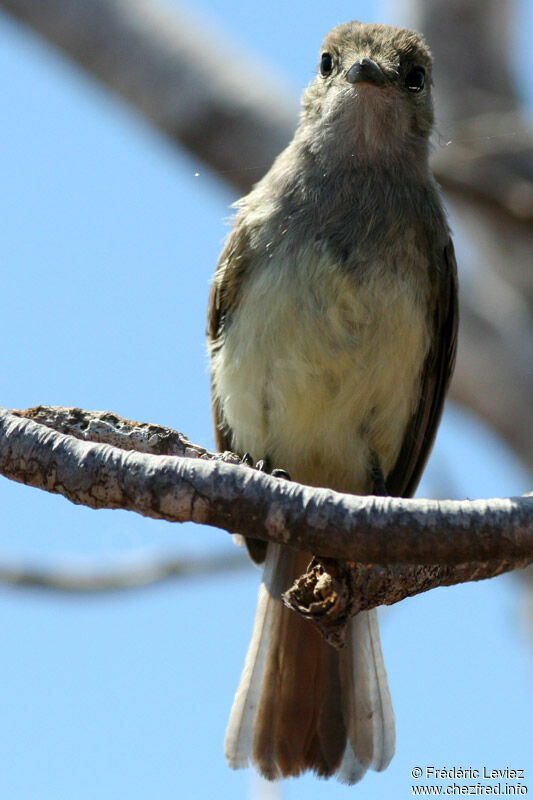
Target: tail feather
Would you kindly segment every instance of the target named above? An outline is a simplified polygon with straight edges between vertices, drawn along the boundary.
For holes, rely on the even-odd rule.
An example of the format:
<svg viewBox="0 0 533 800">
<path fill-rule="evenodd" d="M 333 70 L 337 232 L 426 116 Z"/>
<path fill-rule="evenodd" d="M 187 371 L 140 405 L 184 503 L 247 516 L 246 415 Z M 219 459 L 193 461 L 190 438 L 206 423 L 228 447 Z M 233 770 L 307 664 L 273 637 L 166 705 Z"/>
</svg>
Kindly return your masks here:
<svg viewBox="0 0 533 800">
<path fill-rule="evenodd" d="M 340 689 L 337 652 L 329 647 L 324 647 L 324 642 L 316 631 L 280 603 L 278 607 L 278 628 L 271 631 L 275 634 L 271 643 L 262 683 L 260 700 L 254 722 L 253 759 L 265 776 L 272 777 L 279 775 L 296 775 L 307 769 L 313 769 L 320 774 L 328 775 L 333 773 L 342 756 L 346 736 L 340 703 Z M 299 572 L 303 571 L 309 559 L 290 552 L 281 558 L 285 569 L 299 560 Z M 283 589 L 288 587 L 283 581 Z"/>
<path fill-rule="evenodd" d="M 394 754 L 395 748 L 395 731 L 394 716 L 388 684 L 381 648 L 376 608 L 354 617 L 354 624 L 361 615 L 368 626 L 367 639 L 370 651 L 368 669 L 370 677 L 373 714 L 373 759 L 370 767 L 376 771 L 383 771 L 389 764 Z"/>
<path fill-rule="evenodd" d="M 273 630 L 278 620 L 278 608 L 279 602 L 274 595 L 277 580 L 282 574 L 276 569 L 279 558 L 279 552 L 271 552 L 265 563 L 262 582 L 260 586 L 253 630 L 241 678 L 235 697 L 225 737 L 225 753 L 227 762 L 232 769 L 247 768 L 251 755 L 253 726 L 263 678 L 265 662 L 271 641 L 276 638 Z"/>
<path fill-rule="evenodd" d="M 280 595 L 303 570 L 311 557 L 277 545 L 269 545 L 251 642 L 231 713 L 225 740 L 226 759 L 232 768 L 245 767 L 251 759 L 264 778 L 273 779 L 312 770 L 322 776 L 336 775 L 342 782 L 353 783 L 362 777 L 368 768 L 385 769 L 394 751 L 394 722 L 381 651 L 375 611 L 361 613 L 351 620 L 346 647 L 340 652 L 328 645 L 311 625 L 283 605 Z"/>
<path fill-rule="evenodd" d="M 348 732 L 347 749 L 339 773 L 339 780 L 349 783 L 358 781 L 369 768 L 379 771 L 385 769 L 394 754 L 395 738 L 394 717 L 381 650 L 376 609 L 358 614 L 351 620 L 345 648 L 341 655 L 346 724 Z"/>
</svg>

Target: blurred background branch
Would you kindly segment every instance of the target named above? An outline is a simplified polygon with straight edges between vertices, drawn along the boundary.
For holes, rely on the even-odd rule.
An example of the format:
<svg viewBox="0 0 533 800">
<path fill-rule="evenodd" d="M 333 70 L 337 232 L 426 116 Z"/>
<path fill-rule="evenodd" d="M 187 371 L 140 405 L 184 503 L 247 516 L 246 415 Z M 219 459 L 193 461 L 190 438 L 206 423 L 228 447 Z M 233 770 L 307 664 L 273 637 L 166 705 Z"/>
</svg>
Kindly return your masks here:
<svg viewBox="0 0 533 800">
<path fill-rule="evenodd" d="M 178 557 L 174 558 L 166 558 L 149 556 L 144 553 L 132 554 L 109 563 L 109 558 L 104 564 L 69 561 L 63 562 L 56 560 L 53 565 L 36 564 L 0 557 L 0 582 L 9 586 L 18 587 L 53 590 L 66 593 L 100 593 L 143 588 L 169 580 L 191 577 L 209 577 L 217 574 L 250 567 L 249 561 L 243 550 L 235 548 L 234 552 L 213 557 L 191 558 Z"/>
<path fill-rule="evenodd" d="M 268 75 L 252 62 L 247 64 L 240 53 L 237 59 L 232 48 L 195 23 L 185 13 L 179 14 L 156 0 L 2 0 L 0 6 L 57 46 L 82 67 L 126 100 L 173 141 L 194 153 L 241 192 L 245 191 L 265 173 L 274 158 L 291 138 L 297 114 L 283 95 L 283 87 L 269 85 Z"/>
<path fill-rule="evenodd" d="M 533 358 L 533 269 L 533 138 L 522 113 L 509 62 L 509 35 L 511 7 L 509 0 L 489 0 L 481 4 L 467 0 L 411 0 L 407 10 L 412 26 L 423 31 L 434 52 L 438 139 L 434 159 L 435 174 L 446 192 L 455 227 L 461 275 L 462 320 L 457 368 L 450 395 L 494 426 L 527 465 L 533 466 Z M 286 88 L 255 64 L 233 54 L 232 48 L 187 17 L 152 0 L 0 0 L 0 6 L 50 41 L 123 98 L 174 141 L 196 155 L 242 194 L 262 175 L 290 137 L 297 117 Z"/>
</svg>

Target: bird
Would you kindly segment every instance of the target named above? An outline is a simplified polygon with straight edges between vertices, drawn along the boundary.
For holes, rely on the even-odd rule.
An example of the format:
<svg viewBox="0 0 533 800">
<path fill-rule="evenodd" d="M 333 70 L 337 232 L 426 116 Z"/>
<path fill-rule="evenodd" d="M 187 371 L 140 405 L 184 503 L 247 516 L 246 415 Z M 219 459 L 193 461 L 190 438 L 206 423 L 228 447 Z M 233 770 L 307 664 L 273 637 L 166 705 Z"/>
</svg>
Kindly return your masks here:
<svg viewBox="0 0 533 800">
<path fill-rule="evenodd" d="M 292 481 L 359 495 L 374 494 L 409 497 L 415 492 L 435 438 L 455 359 L 457 331 L 457 270 L 451 234 L 439 189 L 429 167 L 430 139 L 433 124 L 432 55 L 420 33 L 402 28 L 352 21 L 333 28 L 322 42 L 316 73 L 302 96 L 300 118 L 293 139 L 247 196 L 238 201 L 232 227 L 221 253 L 210 289 L 207 331 L 214 433 L 217 447 L 287 471 Z M 313 554 L 246 536 L 249 555 L 264 567 L 252 636 L 226 732 L 225 755 L 230 768 L 253 766 L 269 781 L 309 771 L 350 784 L 359 781 L 368 769 L 386 769 L 395 750 L 395 725 L 375 610 L 357 613 L 349 623 L 345 647 L 339 650 L 325 641 L 311 623 L 283 605 L 282 594 L 305 569 Z"/>
</svg>

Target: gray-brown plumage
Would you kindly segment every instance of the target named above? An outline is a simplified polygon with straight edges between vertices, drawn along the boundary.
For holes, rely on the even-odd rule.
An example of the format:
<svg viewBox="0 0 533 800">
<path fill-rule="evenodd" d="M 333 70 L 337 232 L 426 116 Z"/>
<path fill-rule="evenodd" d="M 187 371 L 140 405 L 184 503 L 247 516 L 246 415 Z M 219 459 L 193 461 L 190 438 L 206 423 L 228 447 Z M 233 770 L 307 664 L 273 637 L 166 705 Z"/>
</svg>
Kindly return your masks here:
<svg viewBox="0 0 533 800">
<path fill-rule="evenodd" d="M 218 448 L 251 453 L 255 460 L 268 456 L 274 466 L 286 468 L 295 481 L 360 494 L 376 491 L 376 464 L 391 495 L 410 496 L 415 490 L 434 439 L 454 360 L 457 322 L 455 258 L 439 193 L 428 167 L 428 140 L 432 125 L 431 56 L 419 34 L 396 28 L 352 22 L 333 29 L 323 41 L 318 73 L 303 95 L 301 120 L 293 140 L 250 194 L 239 202 L 234 224 L 218 263 L 210 295 L 208 325 L 215 435 Z M 311 555 L 249 539 L 247 545 L 254 560 L 265 562 L 253 634 L 226 735 L 226 758 L 233 768 L 245 766 L 251 761 L 269 779 L 310 770 L 351 783 L 359 780 L 368 768 L 385 769 L 394 751 L 394 723 L 374 611 L 361 613 L 352 620 L 346 646 L 340 653 L 324 642 L 310 624 L 282 606 L 281 594 L 303 570 Z"/>
</svg>

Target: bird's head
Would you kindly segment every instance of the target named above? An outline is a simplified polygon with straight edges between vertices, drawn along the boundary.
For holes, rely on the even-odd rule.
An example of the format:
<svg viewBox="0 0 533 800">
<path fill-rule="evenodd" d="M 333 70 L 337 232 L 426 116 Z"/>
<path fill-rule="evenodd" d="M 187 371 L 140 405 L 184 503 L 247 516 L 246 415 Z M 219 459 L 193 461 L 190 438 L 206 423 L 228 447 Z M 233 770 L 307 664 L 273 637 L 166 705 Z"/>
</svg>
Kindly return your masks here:
<svg viewBox="0 0 533 800">
<path fill-rule="evenodd" d="M 317 74 L 305 91 L 302 102 L 302 123 L 308 123 L 315 131 L 315 135 L 326 143 L 333 138 L 339 147 L 340 140 L 359 153 L 370 155 L 387 152 L 397 152 L 410 143 L 426 143 L 433 125 L 433 108 L 431 94 L 431 54 L 420 35 L 412 31 L 379 24 L 366 24 L 355 21 L 334 27 L 325 37 L 320 52 Z"/>
</svg>

